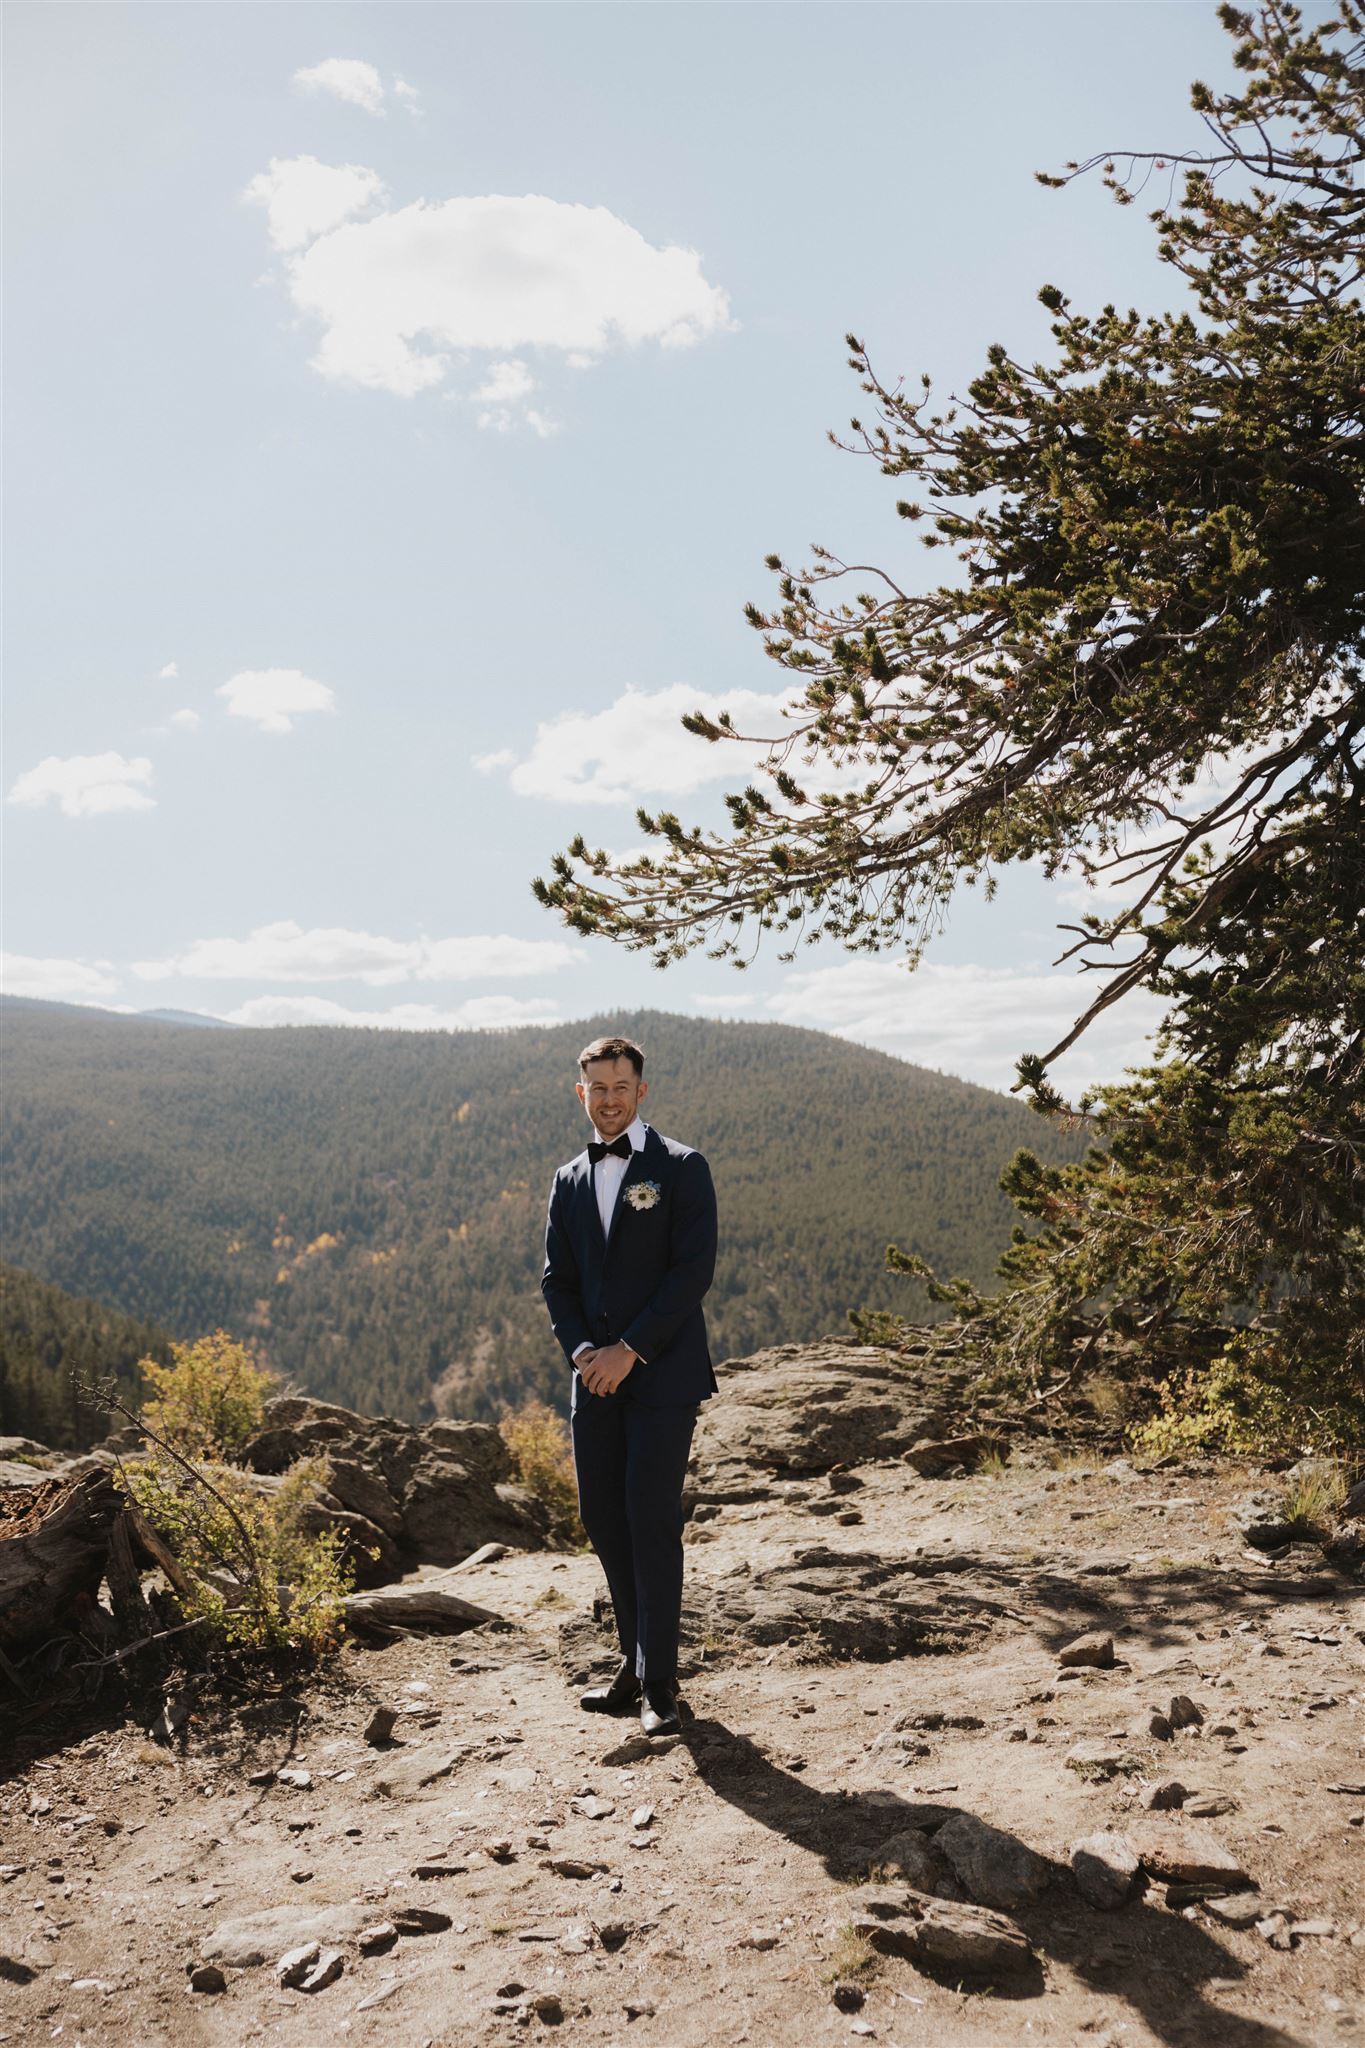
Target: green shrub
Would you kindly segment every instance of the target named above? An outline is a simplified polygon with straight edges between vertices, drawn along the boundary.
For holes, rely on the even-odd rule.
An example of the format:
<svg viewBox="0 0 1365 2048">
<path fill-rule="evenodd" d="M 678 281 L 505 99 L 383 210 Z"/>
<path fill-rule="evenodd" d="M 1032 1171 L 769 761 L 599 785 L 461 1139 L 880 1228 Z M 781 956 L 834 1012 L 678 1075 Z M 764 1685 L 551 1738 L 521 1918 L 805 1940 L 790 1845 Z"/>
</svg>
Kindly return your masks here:
<svg viewBox="0 0 1365 2048">
<path fill-rule="evenodd" d="M 343 1601 L 354 1582 L 336 1530 L 309 1533 L 302 1524 L 308 1507 L 329 1476 L 325 1459 L 299 1460 L 275 1491 L 263 1495 L 242 1470 L 216 1462 L 189 1467 L 160 1449 L 148 1461 L 126 1468 L 122 1481 L 144 1515 L 171 1549 L 188 1582 L 176 1591 L 187 1619 L 199 1619 L 224 1642 L 238 1649 L 304 1648 L 317 1654 L 336 1645 L 342 1631 Z"/>
<path fill-rule="evenodd" d="M 172 1363 L 164 1365 L 151 1358 L 142 1359 L 140 1368 L 153 1391 L 153 1398 L 144 1404 L 143 1415 L 150 1427 L 190 1458 L 220 1458 L 233 1455 L 262 1424 L 265 1400 L 277 1383 L 275 1376 L 256 1362 L 244 1346 L 219 1329 L 188 1345 L 172 1344 Z"/>
</svg>

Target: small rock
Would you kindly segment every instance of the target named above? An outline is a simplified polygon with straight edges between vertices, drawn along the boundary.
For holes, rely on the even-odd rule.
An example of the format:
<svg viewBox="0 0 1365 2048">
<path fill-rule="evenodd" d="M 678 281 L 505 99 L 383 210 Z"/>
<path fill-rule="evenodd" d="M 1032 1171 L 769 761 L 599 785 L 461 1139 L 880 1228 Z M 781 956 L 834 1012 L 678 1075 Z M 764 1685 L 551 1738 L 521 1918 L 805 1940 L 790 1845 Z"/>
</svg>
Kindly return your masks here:
<svg viewBox="0 0 1365 2048">
<path fill-rule="evenodd" d="M 189 1978 L 189 1987 L 192 1992 L 214 1994 L 225 1992 L 227 1988 L 227 1980 L 221 1968 L 213 1964 L 201 1964 L 192 1969 Z"/>
<path fill-rule="evenodd" d="M 625 2000 L 623 2010 L 628 2021 L 632 2021 L 639 2018 L 653 2016 L 657 2009 L 654 2001 L 646 1997 L 637 1995 Z"/>
<path fill-rule="evenodd" d="M 511 1840 L 507 1838 L 499 1838 L 485 1844 L 485 1851 L 494 1861 L 503 1862 L 515 1860 L 515 1851 Z"/>
<path fill-rule="evenodd" d="M 874 1851 L 869 1859 L 869 1866 L 885 1880 L 897 1880 L 925 1893 L 935 1893 L 943 1870 L 929 1848 L 924 1835 L 912 1829 L 906 1829 L 891 1837 Z"/>
<path fill-rule="evenodd" d="M 1263 1914 L 1263 1905 L 1253 1892 L 1244 1892 L 1203 1898 L 1201 1910 L 1222 1924 L 1241 1929 L 1251 1927 Z"/>
<path fill-rule="evenodd" d="M 588 1879 L 608 1868 L 604 1863 L 564 1856 L 555 1856 L 546 1860 L 543 1866 L 562 1878 L 577 1880 Z"/>
<path fill-rule="evenodd" d="M 1114 1668 L 1115 1660 L 1115 1647 L 1112 1635 L 1101 1631 L 1093 1631 L 1083 1634 L 1062 1648 L 1059 1654 L 1059 1663 L 1064 1668 L 1086 1667 L 1100 1669 Z"/>
<path fill-rule="evenodd" d="M 413 1867 L 412 1874 L 414 1878 L 424 1881 L 443 1879 L 466 1874 L 469 1866 L 465 1863 L 443 1860 L 420 1863 Z"/>
<path fill-rule="evenodd" d="M 1015 1837 L 993 1827 L 969 1813 L 957 1813 L 935 1836 L 935 1849 L 946 1858 L 971 1899 L 983 1906 L 1010 1909 L 1037 1898 L 1050 1878 L 1048 1863 Z"/>
<path fill-rule="evenodd" d="M 634 1931 L 633 1923 L 623 1920 L 604 1920 L 597 1923 L 596 1932 L 603 1945 L 609 1948 L 619 1948 Z"/>
<path fill-rule="evenodd" d="M 1291 1921 L 1290 1932 L 1296 1938 L 1335 1938 L 1337 1931 L 1336 1924 L 1324 1918 L 1297 1920 Z"/>
<path fill-rule="evenodd" d="M 1230 1795 L 1210 1794 L 1201 1794 L 1186 1800 L 1184 1810 L 1187 1815 L 1198 1818 L 1212 1818 L 1236 1811 L 1238 1802 Z"/>
<path fill-rule="evenodd" d="M 1140 1804 L 1146 1810 L 1166 1810 L 1183 1808 L 1189 1796 L 1187 1789 L 1177 1779 L 1157 1781 L 1145 1788 L 1141 1796 Z"/>
<path fill-rule="evenodd" d="M 1205 1717 L 1202 1711 L 1194 1701 L 1185 1695 L 1174 1695 L 1166 1711 L 1166 1717 L 1173 1730 L 1202 1724 Z"/>
<path fill-rule="evenodd" d="M 1021 1930 L 1004 1916 L 981 1907 L 929 1897 L 910 1888 L 865 1886 L 850 1893 L 851 1927 L 876 1949 L 966 1975 L 987 1977 L 1037 1969 L 1034 1951 Z"/>
<path fill-rule="evenodd" d="M 390 1742 L 399 1717 L 396 1711 L 388 1707 L 380 1706 L 373 1713 L 364 1731 L 364 1739 L 372 1747 L 383 1747 Z"/>
<path fill-rule="evenodd" d="M 361 1930 L 356 1939 L 361 1953 L 366 1955 L 385 1953 L 398 1941 L 398 1927 L 391 1921 L 381 1921 Z"/>
<path fill-rule="evenodd" d="M 1137 1847 L 1141 1862 L 1150 1874 L 1169 1883 L 1202 1885 L 1220 1883 L 1224 1891 L 1256 1887 L 1233 1855 L 1206 1830 L 1181 1819 L 1161 1828 L 1149 1827 L 1143 1831 Z"/>
<path fill-rule="evenodd" d="M 552 1992 L 542 1992 L 534 1995 L 531 2000 L 531 2006 L 536 2015 L 546 2024 L 555 2025 L 561 2023 L 564 2017 L 564 2010 L 562 2001 L 558 1995 Z"/>
<path fill-rule="evenodd" d="M 641 1805 L 634 1810 L 631 1817 L 631 1826 L 638 1831 L 649 1828 L 654 1820 L 654 1809 L 648 1805 Z"/>
<path fill-rule="evenodd" d="M 611 1816 L 615 1811 L 614 1803 L 594 1795 L 587 1795 L 575 1798 L 571 1802 L 573 1809 L 587 1818 L 595 1820 Z"/>
<path fill-rule="evenodd" d="M 1255 1922 L 1255 1931 L 1274 1948 L 1283 1951 L 1292 1950 L 1293 1943 L 1286 1915 L 1275 1913 Z"/>
<path fill-rule="evenodd" d="M 279 1770 L 275 1776 L 278 1783 L 295 1789 L 304 1790 L 311 1788 L 312 1784 L 311 1774 L 307 1769 L 288 1767 Z"/>
<path fill-rule="evenodd" d="M 310 1941 L 286 1952 L 275 1964 L 275 1974 L 282 1985 L 293 1987 L 300 1985 L 303 1978 L 319 1959 L 321 1953 L 320 1944 L 316 1941 Z"/>
<path fill-rule="evenodd" d="M 1100 1831 L 1076 1843 L 1070 1851 L 1070 1860 L 1078 1888 L 1088 1903 L 1100 1911 L 1116 1911 L 1133 1897 L 1141 1883 L 1141 1865 L 1136 1851 L 1125 1836 L 1115 1831 Z"/>
<path fill-rule="evenodd" d="M 341 1976 L 345 1967 L 343 1953 L 335 1948 L 322 1951 L 311 1966 L 297 1982 L 297 1988 L 306 1993 L 315 1993 L 327 1987 Z"/>
<path fill-rule="evenodd" d="M 763 1952 L 773 1950 L 779 1945 L 780 1937 L 776 1932 L 753 1930 L 748 1934 L 741 1937 L 735 1943 L 735 1947 Z"/>
<path fill-rule="evenodd" d="M 313 1871 L 306 1867 L 297 1867 L 289 1872 L 290 1880 L 298 1885 L 312 1881 Z"/>
<path fill-rule="evenodd" d="M 865 2002 L 865 1994 L 862 1988 L 855 1983 L 845 1980 L 837 1980 L 832 1987 L 831 1995 L 833 2002 L 840 2011 L 857 2012 Z"/>
<path fill-rule="evenodd" d="M 266 1767 L 253 1772 L 247 1777 L 247 1783 L 252 1786 L 269 1786 L 275 1782 L 276 1773 L 273 1768 Z"/>
</svg>

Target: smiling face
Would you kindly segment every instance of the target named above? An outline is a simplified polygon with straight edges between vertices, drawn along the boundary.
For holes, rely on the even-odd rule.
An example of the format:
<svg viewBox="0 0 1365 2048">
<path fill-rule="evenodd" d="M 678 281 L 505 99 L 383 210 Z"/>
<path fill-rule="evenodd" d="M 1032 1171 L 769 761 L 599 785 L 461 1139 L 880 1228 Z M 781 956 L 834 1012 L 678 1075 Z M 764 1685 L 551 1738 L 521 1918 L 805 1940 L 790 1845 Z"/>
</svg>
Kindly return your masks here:
<svg viewBox="0 0 1365 2048">
<path fill-rule="evenodd" d="M 645 1097 L 648 1085 L 628 1057 L 589 1061 L 577 1086 L 577 1093 L 595 1130 L 601 1138 L 609 1142 L 628 1129 Z"/>
</svg>

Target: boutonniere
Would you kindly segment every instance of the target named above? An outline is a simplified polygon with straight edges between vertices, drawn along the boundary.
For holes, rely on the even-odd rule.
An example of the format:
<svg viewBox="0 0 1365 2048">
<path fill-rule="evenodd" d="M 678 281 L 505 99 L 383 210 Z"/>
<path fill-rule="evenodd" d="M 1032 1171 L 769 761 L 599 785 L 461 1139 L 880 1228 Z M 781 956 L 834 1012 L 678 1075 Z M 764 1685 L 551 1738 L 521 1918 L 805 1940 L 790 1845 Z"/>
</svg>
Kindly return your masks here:
<svg viewBox="0 0 1365 2048">
<path fill-rule="evenodd" d="M 652 1181 L 638 1181 L 624 1189 L 624 1199 L 636 1211 L 647 1211 L 657 1205 L 661 1197 L 661 1189 L 659 1183 Z"/>
</svg>

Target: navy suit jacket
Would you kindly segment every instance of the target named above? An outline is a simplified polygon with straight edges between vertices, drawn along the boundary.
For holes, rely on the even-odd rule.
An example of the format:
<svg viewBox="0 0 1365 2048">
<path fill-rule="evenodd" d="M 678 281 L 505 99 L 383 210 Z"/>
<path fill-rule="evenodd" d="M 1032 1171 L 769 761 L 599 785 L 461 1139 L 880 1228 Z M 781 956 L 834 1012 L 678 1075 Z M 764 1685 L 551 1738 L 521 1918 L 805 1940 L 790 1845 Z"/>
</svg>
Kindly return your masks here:
<svg viewBox="0 0 1365 2048">
<path fill-rule="evenodd" d="M 550 1192 L 542 1286 L 555 1336 L 571 1363 L 577 1347 L 624 1341 L 639 1357 L 616 1396 L 654 1407 L 698 1404 L 717 1390 L 701 1304 L 713 1278 L 717 1248 L 717 1209 L 711 1173 L 703 1155 L 648 1128 L 644 1146 L 631 1156 L 617 1197 L 609 1236 L 604 1235 L 587 1149 L 558 1170 Z M 649 1186 L 658 1198 L 646 1207 L 631 1202 L 631 1189 Z M 573 1406 L 590 1397 L 575 1371 L 573 1382 Z"/>
</svg>

